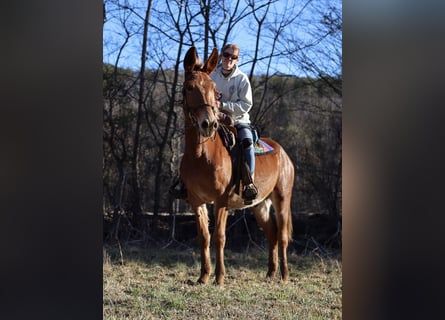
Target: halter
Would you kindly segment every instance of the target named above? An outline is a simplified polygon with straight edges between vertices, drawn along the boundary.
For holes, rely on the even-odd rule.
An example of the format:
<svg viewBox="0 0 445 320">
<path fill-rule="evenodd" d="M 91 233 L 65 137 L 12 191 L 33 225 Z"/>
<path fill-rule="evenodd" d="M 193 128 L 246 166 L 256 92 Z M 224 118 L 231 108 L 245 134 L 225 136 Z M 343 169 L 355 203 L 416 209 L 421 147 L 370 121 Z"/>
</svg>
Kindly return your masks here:
<svg viewBox="0 0 445 320">
<path fill-rule="evenodd" d="M 217 115 L 218 107 L 207 103 L 203 103 L 195 107 L 191 108 L 189 104 L 188 106 L 184 85 L 182 91 L 183 95 L 183 102 L 185 107 L 187 107 L 183 110 L 188 109 L 188 115 L 190 119 L 192 124 L 191 127 L 196 127 L 194 128 L 199 127 L 199 125 L 195 115 L 196 111 L 201 109 L 210 107 L 212 111 L 215 118 L 217 118 Z M 200 71 L 195 71 L 187 77 L 190 81 L 196 79 L 198 72 L 202 72 Z M 198 137 L 200 142 L 198 143 L 202 143 L 201 138 L 202 134 L 198 128 Z M 218 130 L 215 130 L 214 134 L 210 137 L 213 141 L 216 137 L 216 131 Z M 207 138 L 204 142 L 208 140 Z"/>
<path fill-rule="evenodd" d="M 196 129 L 199 125 L 197 120 L 195 116 L 195 110 L 210 107 L 212 110 L 214 116 L 217 117 L 217 112 L 218 108 L 210 104 L 204 103 L 202 104 L 201 104 L 197 107 L 193 108 L 193 110 L 188 112 L 188 115 L 192 123 L 191 127 L 195 127 Z M 200 131 L 198 128 L 199 144 L 201 144 L 205 142 L 210 138 L 214 141 L 216 137 L 216 133 L 217 131 L 216 129 L 213 135 L 214 136 L 209 137 L 203 141 L 201 141 L 201 136 L 202 136 Z M 187 105 L 186 101 L 184 101 L 185 105 Z M 185 100 L 185 96 L 184 99 Z"/>
<path fill-rule="evenodd" d="M 189 111 L 189 113 L 188 114 L 192 122 L 192 126 L 194 127 L 198 126 L 198 123 L 194 114 L 195 113 L 194 110 L 199 109 L 210 107 L 212 108 L 212 111 L 215 117 L 217 116 L 216 111 L 218 108 L 215 106 L 208 104 L 204 103 L 195 108 L 193 108 L 193 111 Z"/>
</svg>

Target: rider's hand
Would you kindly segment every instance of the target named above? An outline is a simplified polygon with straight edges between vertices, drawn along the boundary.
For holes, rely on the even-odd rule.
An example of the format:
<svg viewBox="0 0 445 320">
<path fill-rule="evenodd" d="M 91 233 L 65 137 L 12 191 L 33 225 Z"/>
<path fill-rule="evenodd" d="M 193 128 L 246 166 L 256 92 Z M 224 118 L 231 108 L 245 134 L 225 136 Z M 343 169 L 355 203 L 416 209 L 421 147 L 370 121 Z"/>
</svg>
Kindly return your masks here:
<svg viewBox="0 0 445 320">
<path fill-rule="evenodd" d="M 222 96 L 221 92 L 220 92 L 216 90 L 215 91 L 215 98 L 216 100 L 220 100 Z"/>
</svg>

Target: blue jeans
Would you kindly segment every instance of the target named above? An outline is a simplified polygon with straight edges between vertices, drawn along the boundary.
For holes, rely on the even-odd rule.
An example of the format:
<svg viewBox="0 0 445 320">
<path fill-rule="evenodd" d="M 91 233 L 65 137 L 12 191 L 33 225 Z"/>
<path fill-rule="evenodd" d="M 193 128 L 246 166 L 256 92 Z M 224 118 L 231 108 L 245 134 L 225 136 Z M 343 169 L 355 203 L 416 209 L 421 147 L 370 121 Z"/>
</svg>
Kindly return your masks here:
<svg viewBox="0 0 445 320">
<path fill-rule="evenodd" d="M 250 128 L 244 125 L 237 125 L 236 127 L 238 136 L 238 140 L 239 140 L 243 148 L 245 158 L 246 162 L 249 167 L 251 174 L 253 174 L 255 169 L 255 159 L 253 143 L 253 137 L 252 132 Z"/>
</svg>

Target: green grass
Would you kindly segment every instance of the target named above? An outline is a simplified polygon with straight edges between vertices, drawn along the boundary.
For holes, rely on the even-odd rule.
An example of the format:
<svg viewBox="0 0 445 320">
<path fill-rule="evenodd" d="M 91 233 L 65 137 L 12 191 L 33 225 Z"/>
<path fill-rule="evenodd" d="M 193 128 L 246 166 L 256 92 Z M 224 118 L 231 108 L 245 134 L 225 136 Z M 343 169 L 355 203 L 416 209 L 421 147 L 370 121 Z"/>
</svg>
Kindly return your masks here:
<svg viewBox="0 0 445 320">
<path fill-rule="evenodd" d="M 295 255 L 289 255 L 290 280 L 284 284 L 278 278 L 270 280 L 265 279 L 267 268 L 267 254 L 263 252 L 251 252 L 247 255 L 226 250 L 226 278 L 224 288 L 210 283 L 206 285 L 197 285 L 196 281 L 199 275 L 200 264 L 199 252 L 191 250 L 177 251 L 173 250 L 147 249 L 136 247 L 127 248 L 121 254 L 117 248 L 105 247 L 103 270 L 103 309 L 104 319 L 281 319 L 341 319 L 342 282 L 341 269 L 341 261 L 337 259 L 324 259 L 317 257 L 299 257 Z M 212 273 L 211 282 L 215 281 Z"/>
</svg>

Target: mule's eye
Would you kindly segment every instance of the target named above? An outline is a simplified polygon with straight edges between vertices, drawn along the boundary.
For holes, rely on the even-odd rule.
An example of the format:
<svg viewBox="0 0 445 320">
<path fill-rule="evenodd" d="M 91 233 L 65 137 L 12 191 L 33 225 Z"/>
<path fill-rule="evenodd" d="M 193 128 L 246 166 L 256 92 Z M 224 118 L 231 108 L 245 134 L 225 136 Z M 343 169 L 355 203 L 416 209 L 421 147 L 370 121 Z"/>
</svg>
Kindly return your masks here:
<svg viewBox="0 0 445 320">
<path fill-rule="evenodd" d="M 193 91 L 194 87 L 192 85 L 188 85 L 187 87 L 186 85 L 186 90 L 190 92 Z"/>
</svg>

